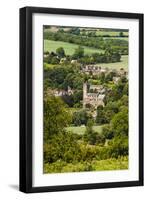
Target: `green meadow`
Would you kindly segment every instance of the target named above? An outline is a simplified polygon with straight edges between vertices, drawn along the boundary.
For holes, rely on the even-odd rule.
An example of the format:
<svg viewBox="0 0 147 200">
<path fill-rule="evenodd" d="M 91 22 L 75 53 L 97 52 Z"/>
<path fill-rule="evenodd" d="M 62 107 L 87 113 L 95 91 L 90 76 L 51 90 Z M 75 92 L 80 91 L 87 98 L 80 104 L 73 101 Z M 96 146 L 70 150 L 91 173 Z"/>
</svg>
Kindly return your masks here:
<svg viewBox="0 0 147 200">
<path fill-rule="evenodd" d="M 102 67 L 107 67 L 113 69 L 119 69 L 124 68 L 127 72 L 128 70 L 128 55 L 124 55 L 126 56 L 121 56 L 121 62 L 109 63 L 98 63 L 97 65 L 101 66 Z"/>
<path fill-rule="evenodd" d="M 112 36 L 117 38 L 119 35 L 121 31 L 120 32 L 116 31 L 100 30 L 97 30 L 96 33 L 97 36 L 103 36 L 108 35 L 112 37 Z M 128 32 L 123 32 L 123 34 L 124 36 L 128 36 Z"/>
<path fill-rule="evenodd" d="M 62 47 L 64 48 L 66 55 L 70 55 L 74 54 L 76 47 L 77 49 L 79 45 L 66 42 L 58 41 L 48 40 L 44 40 L 44 51 L 49 51 L 49 52 L 53 51 L 55 52 L 57 48 Z M 83 46 L 85 54 L 99 53 L 103 53 L 104 52 L 103 50 L 90 47 Z"/>
<path fill-rule="evenodd" d="M 77 134 L 83 135 L 85 133 L 86 129 L 86 127 L 84 126 L 69 126 L 71 127 L 67 127 L 66 130 L 74 133 Z M 100 133 L 102 132 L 102 129 L 103 125 L 101 126 L 93 126 L 93 130 Z"/>
</svg>

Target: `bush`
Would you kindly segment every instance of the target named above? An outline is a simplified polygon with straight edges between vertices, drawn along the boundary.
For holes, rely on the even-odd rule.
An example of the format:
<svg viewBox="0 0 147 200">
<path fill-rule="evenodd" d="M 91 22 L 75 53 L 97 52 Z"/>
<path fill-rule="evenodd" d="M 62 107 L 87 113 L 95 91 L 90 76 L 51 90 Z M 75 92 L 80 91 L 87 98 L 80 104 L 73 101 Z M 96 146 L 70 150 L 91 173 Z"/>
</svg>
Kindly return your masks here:
<svg viewBox="0 0 147 200">
<path fill-rule="evenodd" d="M 50 139 L 45 142 L 44 147 L 44 162 L 46 163 L 50 163 L 55 162 L 59 160 L 61 160 L 65 162 L 74 162 L 80 160 L 80 154 L 79 156 L 80 151 L 80 147 L 77 141 L 77 138 L 75 134 L 68 132 L 62 131 L 62 132 L 52 136 Z"/>
<path fill-rule="evenodd" d="M 79 110 L 81 111 L 75 112 L 73 114 L 73 122 L 72 122 L 75 126 L 79 126 L 83 124 L 86 125 L 88 121 L 91 117 L 91 115 L 86 112 L 88 111 L 84 110 Z"/>
<path fill-rule="evenodd" d="M 110 143 L 111 148 L 110 149 L 110 153 L 111 157 L 118 158 L 120 156 L 124 156 L 128 155 L 128 137 L 124 136 L 116 136 L 118 137 L 114 137 L 114 138 Z"/>
<path fill-rule="evenodd" d="M 105 138 L 110 140 L 111 139 L 114 137 L 114 134 L 110 125 L 106 125 L 104 126 L 103 127 L 102 132 L 102 136 L 103 134 Z"/>
</svg>

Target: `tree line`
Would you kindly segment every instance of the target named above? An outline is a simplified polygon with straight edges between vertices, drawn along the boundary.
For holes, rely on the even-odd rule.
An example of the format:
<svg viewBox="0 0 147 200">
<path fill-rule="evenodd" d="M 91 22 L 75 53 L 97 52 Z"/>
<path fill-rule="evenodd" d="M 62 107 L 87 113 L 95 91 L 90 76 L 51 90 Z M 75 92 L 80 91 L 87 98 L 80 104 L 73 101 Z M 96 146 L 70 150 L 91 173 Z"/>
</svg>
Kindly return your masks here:
<svg viewBox="0 0 147 200">
<path fill-rule="evenodd" d="M 79 44 L 77 45 L 84 46 L 93 47 L 99 49 L 105 50 L 110 47 L 116 52 L 120 53 L 122 55 L 128 55 L 128 41 L 119 39 L 115 39 L 109 38 L 111 39 L 105 39 L 102 37 L 85 36 L 79 35 L 74 34 L 66 32 L 61 32 L 59 31 L 55 32 L 47 31 L 49 32 L 44 32 L 44 39 L 58 41 L 62 41 L 70 43 Z"/>
<path fill-rule="evenodd" d="M 92 53 L 91 55 L 85 54 L 84 49 L 82 46 L 78 46 L 78 48 L 76 48 L 74 53 L 72 54 L 74 55 L 66 55 L 63 47 L 60 47 L 56 49 L 56 52 L 45 52 L 44 62 L 48 63 L 49 64 L 60 64 L 58 63 L 71 64 L 69 63 L 73 60 L 78 60 L 76 61 L 82 64 L 89 64 L 106 63 L 111 63 L 120 62 L 121 56 L 118 52 L 113 51 L 111 48 L 107 48 L 104 53 Z M 61 61 L 62 58 L 65 58 L 62 62 Z"/>
</svg>

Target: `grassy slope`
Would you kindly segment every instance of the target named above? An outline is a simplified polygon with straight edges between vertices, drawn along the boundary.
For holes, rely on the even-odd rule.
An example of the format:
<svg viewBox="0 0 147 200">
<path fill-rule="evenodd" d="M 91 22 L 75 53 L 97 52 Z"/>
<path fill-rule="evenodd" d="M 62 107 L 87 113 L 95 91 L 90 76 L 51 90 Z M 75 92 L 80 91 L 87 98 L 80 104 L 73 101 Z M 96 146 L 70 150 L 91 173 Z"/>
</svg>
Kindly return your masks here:
<svg viewBox="0 0 147 200">
<path fill-rule="evenodd" d="M 127 37 L 104 37 L 103 39 L 107 40 L 108 39 L 115 39 L 124 40 L 128 41 L 130 39 Z"/>
<path fill-rule="evenodd" d="M 101 36 L 106 35 L 115 36 L 113 37 L 118 36 L 119 36 L 119 32 L 120 34 L 119 30 L 118 32 L 114 31 L 110 31 L 106 30 L 107 31 L 103 30 L 97 30 L 96 35 Z M 122 33 L 126 36 L 128 36 L 128 32 L 124 32 Z"/>
<path fill-rule="evenodd" d="M 64 48 L 65 52 L 67 55 L 71 55 L 73 54 L 75 50 L 79 45 L 74 44 L 65 42 L 57 41 L 48 40 L 44 40 L 44 51 L 49 51 L 49 52 L 53 51 L 55 52 L 57 48 L 62 47 Z M 84 48 L 85 54 L 90 54 L 98 52 L 98 53 L 103 52 L 105 51 L 98 49 L 90 47 L 87 47 L 83 46 Z"/>
<path fill-rule="evenodd" d="M 107 67 L 112 69 L 116 69 L 125 68 L 123 69 L 128 70 L 128 56 L 126 55 L 121 57 L 121 62 L 111 63 L 98 63 L 97 65 L 101 66 L 102 67 Z"/>
<path fill-rule="evenodd" d="M 77 127 L 72 126 L 71 127 L 67 127 L 66 130 L 70 131 L 76 134 L 84 134 L 86 129 L 86 127 L 84 126 L 75 126 Z M 94 131 L 101 133 L 102 129 L 103 126 L 93 126 Z"/>
</svg>

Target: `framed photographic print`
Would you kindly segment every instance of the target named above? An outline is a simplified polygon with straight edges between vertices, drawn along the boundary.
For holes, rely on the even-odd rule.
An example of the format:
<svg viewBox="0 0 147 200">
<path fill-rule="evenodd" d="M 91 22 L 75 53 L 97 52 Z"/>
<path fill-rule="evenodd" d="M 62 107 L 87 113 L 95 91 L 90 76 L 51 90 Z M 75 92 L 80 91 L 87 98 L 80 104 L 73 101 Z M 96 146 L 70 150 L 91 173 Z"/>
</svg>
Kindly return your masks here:
<svg viewBox="0 0 147 200">
<path fill-rule="evenodd" d="M 143 186 L 143 14 L 82 10 L 76 10 L 52 8 L 25 7 L 20 9 L 20 191 L 29 193 L 36 192 L 45 192 L 69 190 L 75 190 L 138 186 Z"/>
</svg>

